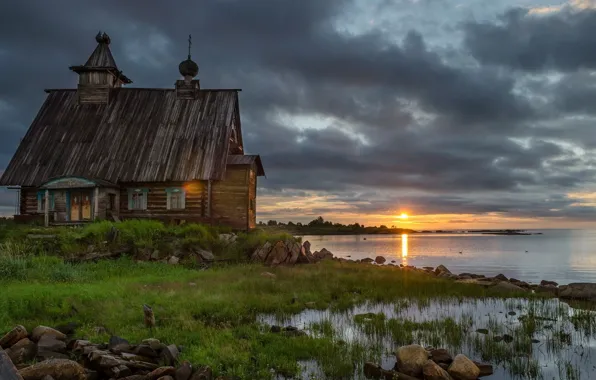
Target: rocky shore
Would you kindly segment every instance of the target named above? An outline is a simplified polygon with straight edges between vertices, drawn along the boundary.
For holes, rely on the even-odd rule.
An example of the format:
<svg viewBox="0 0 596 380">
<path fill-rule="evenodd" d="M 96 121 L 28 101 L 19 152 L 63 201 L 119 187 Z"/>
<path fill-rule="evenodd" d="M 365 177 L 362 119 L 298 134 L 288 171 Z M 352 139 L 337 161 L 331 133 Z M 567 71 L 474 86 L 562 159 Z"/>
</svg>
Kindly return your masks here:
<svg viewBox="0 0 596 380">
<path fill-rule="evenodd" d="M 416 380 L 420 379 L 429 380 L 475 380 L 481 377 L 493 375 L 493 369 L 492 365 L 473 361 L 461 354 L 452 357 L 450 353 L 444 349 L 436 349 L 432 347 L 423 347 L 415 344 L 401 347 L 396 352 L 396 363 L 393 370 L 385 370 L 375 363 L 367 362 L 364 366 L 364 373 L 367 378 L 376 379 L 393 380 L 393 379 Z"/>
<path fill-rule="evenodd" d="M 260 262 L 269 266 L 305 264 L 311 264 L 328 259 L 343 262 L 394 266 L 406 271 L 418 272 L 463 283 L 473 284 L 502 291 L 538 293 L 566 300 L 596 302 L 596 284 L 590 283 L 573 283 L 566 285 L 560 285 L 553 281 L 543 280 L 538 284 L 533 284 L 513 278 L 508 278 L 502 274 L 492 277 L 471 273 L 454 274 L 442 264 L 437 267 L 427 267 L 419 268 L 412 266 L 396 265 L 394 261 L 387 263 L 387 259 L 382 256 L 357 260 L 335 257 L 331 252 L 324 248 L 320 251 L 310 252 L 311 245 L 307 240 L 303 244 L 287 241 L 279 241 L 273 244 L 269 242 L 257 249 L 251 256 L 252 262 Z"/>
<path fill-rule="evenodd" d="M 55 328 L 40 325 L 29 332 L 22 326 L 17 326 L 0 338 L 0 379 L 5 380 L 98 380 L 111 379 L 134 380 L 213 380 L 212 370 L 207 366 L 194 367 L 187 361 L 179 362 L 178 357 L 183 348 L 172 344 L 168 345 L 156 339 L 147 339 L 136 345 L 116 336 L 112 336 L 107 344 L 95 344 L 85 340 L 72 338 L 75 325 L 67 325 Z M 229 378 L 220 377 L 216 380 L 224 380 Z"/>
</svg>

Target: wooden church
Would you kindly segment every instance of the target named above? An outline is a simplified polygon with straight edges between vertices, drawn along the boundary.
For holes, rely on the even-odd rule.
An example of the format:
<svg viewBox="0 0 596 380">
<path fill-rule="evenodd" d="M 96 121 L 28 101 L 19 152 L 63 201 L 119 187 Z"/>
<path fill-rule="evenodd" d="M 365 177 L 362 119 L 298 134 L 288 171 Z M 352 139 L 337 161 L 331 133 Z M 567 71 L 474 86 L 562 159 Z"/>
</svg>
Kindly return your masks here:
<svg viewBox="0 0 596 380">
<path fill-rule="evenodd" d="M 176 81 L 174 88 L 126 88 L 132 81 L 119 70 L 111 53 L 109 35 L 100 33 L 96 36 L 97 46 L 85 64 L 69 68 L 80 77 L 76 89 L 46 89 L 47 97 L 0 180 L 0 186 L 18 187 L 20 191 L 18 221 L 42 220 L 47 224 L 77 224 L 102 219 L 150 218 L 177 223 L 188 221 L 226 225 L 242 231 L 256 226 L 256 199 L 257 177 L 265 175 L 259 155 L 244 155 L 238 95 L 238 89 L 202 89 L 197 77 L 199 67 L 191 58 L 189 45 L 188 59 L 180 63 L 179 69 L 182 79 Z"/>
</svg>

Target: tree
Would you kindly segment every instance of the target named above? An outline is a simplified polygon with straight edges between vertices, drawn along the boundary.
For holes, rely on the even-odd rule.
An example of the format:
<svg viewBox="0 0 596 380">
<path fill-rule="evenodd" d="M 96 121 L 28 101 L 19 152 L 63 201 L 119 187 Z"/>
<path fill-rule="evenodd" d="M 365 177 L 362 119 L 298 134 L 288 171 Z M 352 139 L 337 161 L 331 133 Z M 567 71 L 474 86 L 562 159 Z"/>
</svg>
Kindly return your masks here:
<svg viewBox="0 0 596 380">
<path fill-rule="evenodd" d="M 276 226 L 278 224 L 277 221 L 273 220 L 269 220 L 267 223 L 268 226 Z"/>
<path fill-rule="evenodd" d="M 317 226 L 324 225 L 325 222 L 322 216 L 319 216 L 319 217 L 315 219 L 308 223 L 308 226 Z"/>
</svg>

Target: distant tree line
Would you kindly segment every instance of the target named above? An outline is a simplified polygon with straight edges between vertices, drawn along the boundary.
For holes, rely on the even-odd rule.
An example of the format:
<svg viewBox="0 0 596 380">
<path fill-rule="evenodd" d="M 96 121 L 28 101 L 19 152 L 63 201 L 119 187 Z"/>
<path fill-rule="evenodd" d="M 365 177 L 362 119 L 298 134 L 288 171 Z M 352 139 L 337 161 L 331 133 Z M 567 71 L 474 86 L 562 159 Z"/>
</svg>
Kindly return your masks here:
<svg viewBox="0 0 596 380">
<path fill-rule="evenodd" d="M 345 225 L 340 223 L 334 223 L 330 221 L 326 221 L 321 215 L 315 219 L 305 224 L 298 222 L 295 223 L 291 221 L 287 223 L 279 222 L 275 220 L 270 220 L 266 222 L 260 221 L 258 224 L 259 227 L 265 229 L 274 229 L 287 231 L 296 234 L 311 234 L 315 235 L 338 234 L 391 234 L 412 233 L 417 231 L 407 229 L 397 228 L 394 224 L 390 227 L 385 225 L 375 226 L 365 226 L 358 223 L 349 224 Z"/>
</svg>

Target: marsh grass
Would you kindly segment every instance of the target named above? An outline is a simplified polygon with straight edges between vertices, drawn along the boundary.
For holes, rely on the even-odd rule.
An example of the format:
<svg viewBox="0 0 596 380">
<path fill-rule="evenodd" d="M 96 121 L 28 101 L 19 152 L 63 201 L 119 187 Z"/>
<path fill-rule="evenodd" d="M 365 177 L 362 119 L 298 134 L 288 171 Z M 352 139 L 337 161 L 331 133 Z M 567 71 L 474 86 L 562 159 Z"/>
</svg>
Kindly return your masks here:
<svg viewBox="0 0 596 380">
<path fill-rule="evenodd" d="M 11 263 L 10 275 L 3 275 L 0 281 L 0 331 L 5 331 L 19 323 L 30 329 L 40 324 L 51 325 L 72 321 L 80 323 L 79 335 L 94 341 L 106 341 L 109 337 L 103 330 L 135 342 L 149 337 L 150 333 L 143 325 L 142 304 L 153 306 L 157 320 L 154 337 L 188 347 L 183 353 L 183 358 L 197 364 L 209 364 L 220 374 L 237 375 L 243 378 L 270 378 L 271 370 L 291 376 L 300 371 L 299 361 L 316 360 L 324 373 L 331 378 L 350 377 L 356 369 L 353 365 L 383 355 L 379 345 L 369 348 L 358 342 L 343 342 L 337 337 L 336 328 L 328 321 L 310 328 L 318 333 L 312 337 L 289 337 L 264 331 L 257 317 L 263 314 L 271 314 L 282 318 L 305 310 L 304 303 L 313 302 L 320 308 L 341 312 L 369 301 L 399 304 L 404 298 L 427 300 L 438 297 L 483 297 L 487 293 L 482 288 L 449 282 L 395 268 L 331 262 L 291 268 L 269 268 L 278 278 L 272 279 L 261 276 L 262 266 L 245 264 L 215 266 L 206 271 L 198 271 L 179 266 L 148 262 L 137 262 L 129 258 L 77 265 L 66 264 L 60 257 L 28 255 L 15 257 L 4 253 L 0 260 Z M 400 325 L 396 319 L 389 328 L 393 331 L 411 329 L 411 325 Z M 459 328 L 445 321 L 443 331 Z M 425 331 L 431 327 L 415 326 Z"/>
</svg>

